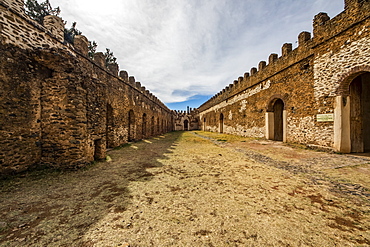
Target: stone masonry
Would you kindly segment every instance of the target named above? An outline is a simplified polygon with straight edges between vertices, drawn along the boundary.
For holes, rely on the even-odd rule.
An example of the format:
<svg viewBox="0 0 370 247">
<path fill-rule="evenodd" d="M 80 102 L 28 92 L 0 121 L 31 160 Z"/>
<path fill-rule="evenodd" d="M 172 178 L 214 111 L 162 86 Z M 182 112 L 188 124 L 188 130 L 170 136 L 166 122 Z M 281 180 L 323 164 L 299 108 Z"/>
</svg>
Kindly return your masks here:
<svg viewBox="0 0 370 247">
<path fill-rule="evenodd" d="M 64 42 L 64 24 L 61 18 L 54 16 L 45 17 L 43 25 L 36 23 L 25 14 L 23 0 L 0 0 L 0 174 L 14 173 L 37 167 L 74 168 L 83 166 L 95 160 L 104 159 L 108 148 L 113 148 L 130 142 L 176 130 L 192 130 L 196 129 L 310 145 L 340 152 L 370 152 L 370 0 L 345 0 L 343 12 L 333 18 L 324 13 L 317 14 L 313 21 L 313 34 L 304 31 L 298 35 L 298 47 L 293 50 L 290 43 L 282 45 L 281 56 L 274 53 L 269 56 L 268 62 L 262 61 L 199 107 L 185 111 L 172 111 L 125 71 L 119 71 L 118 65 L 106 65 L 104 54 L 97 52 L 92 60 L 88 56 L 88 39 L 83 36 L 76 36 L 73 45 Z"/>
<path fill-rule="evenodd" d="M 105 59 L 103 53 L 97 53 L 92 61 L 88 58 L 87 37 L 77 35 L 73 45 L 65 44 L 63 35 L 64 27 L 62 19 L 55 16 L 46 16 L 43 27 L 24 14 L 23 0 L 0 0 L 0 7 L 0 128 L 0 173 L 4 174 L 22 171 L 34 167 L 76 168 L 105 157 L 107 148 L 113 148 L 129 142 L 165 133 L 174 129 L 173 122 L 175 114 L 124 70 L 119 73 L 117 65 L 105 66 Z"/>
<path fill-rule="evenodd" d="M 199 107 L 200 126 L 203 130 L 227 133 L 259 138 L 306 144 L 342 152 L 361 152 L 369 150 L 369 145 L 367 139 L 369 114 L 366 109 L 370 108 L 369 101 L 370 96 L 366 88 L 370 85 L 369 75 L 370 69 L 370 3 L 366 0 L 346 0 L 344 11 L 332 19 L 325 13 L 320 13 L 313 19 L 313 38 L 309 32 L 302 32 L 298 37 L 298 47 L 292 51 L 292 44 L 283 44 L 280 58 L 274 53 L 269 56 L 268 63 L 261 61 L 257 68 L 253 68 Z M 350 95 L 350 87 L 356 80 L 360 80 L 362 94 Z M 352 109 L 359 109 L 357 113 Z"/>
</svg>

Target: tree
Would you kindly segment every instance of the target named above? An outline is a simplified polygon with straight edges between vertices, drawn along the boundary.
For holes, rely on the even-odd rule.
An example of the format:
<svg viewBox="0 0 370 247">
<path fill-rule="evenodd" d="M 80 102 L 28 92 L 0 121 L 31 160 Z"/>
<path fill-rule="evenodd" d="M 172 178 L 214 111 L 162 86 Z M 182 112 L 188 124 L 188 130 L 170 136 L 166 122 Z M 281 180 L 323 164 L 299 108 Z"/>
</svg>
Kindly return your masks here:
<svg viewBox="0 0 370 247">
<path fill-rule="evenodd" d="M 110 65 L 111 64 L 117 64 L 116 59 L 113 54 L 114 53 L 109 50 L 111 49 L 106 48 L 106 52 L 104 53 L 105 57 L 106 66 Z"/>
<path fill-rule="evenodd" d="M 80 35 L 83 33 L 77 29 L 76 28 L 76 24 L 78 23 L 74 22 L 73 21 L 72 27 L 70 29 L 66 29 L 65 27 L 64 32 L 64 37 L 65 41 L 71 44 L 73 44 L 74 40 L 74 38 L 76 35 Z"/>
<path fill-rule="evenodd" d="M 94 41 L 90 42 L 92 41 L 89 41 L 88 50 L 89 50 L 88 53 L 89 58 L 92 59 L 94 58 L 94 54 L 96 53 L 97 43 Z"/>
<path fill-rule="evenodd" d="M 46 1 L 39 4 L 36 0 L 27 0 L 25 4 L 26 10 L 26 14 L 32 19 L 43 25 L 43 20 L 45 16 L 49 15 L 53 15 L 58 16 L 60 13 L 60 8 L 58 7 L 53 9 L 50 4 L 49 0 L 46 0 Z"/>
</svg>

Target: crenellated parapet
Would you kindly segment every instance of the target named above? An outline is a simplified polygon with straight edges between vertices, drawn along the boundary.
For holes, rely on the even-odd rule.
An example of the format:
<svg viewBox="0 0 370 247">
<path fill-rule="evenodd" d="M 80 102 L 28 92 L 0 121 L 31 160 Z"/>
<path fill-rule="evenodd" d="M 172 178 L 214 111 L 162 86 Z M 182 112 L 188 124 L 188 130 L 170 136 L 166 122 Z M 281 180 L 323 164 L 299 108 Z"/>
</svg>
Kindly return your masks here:
<svg viewBox="0 0 370 247">
<path fill-rule="evenodd" d="M 23 49 L 53 49 L 53 48 L 66 50 L 75 57 L 80 57 L 89 63 L 93 63 L 102 70 L 116 77 L 121 79 L 123 83 L 127 83 L 131 88 L 142 94 L 154 103 L 168 109 L 163 103 L 158 100 L 153 100 L 149 98 L 147 93 L 134 85 L 128 81 L 128 75 L 119 74 L 119 68 L 118 64 L 112 64 L 106 65 L 104 53 L 100 52 L 95 53 L 92 60 L 89 59 L 88 54 L 88 39 L 82 35 L 75 35 L 73 44 L 67 44 L 64 39 L 64 21 L 60 17 L 51 15 L 44 18 L 43 25 L 41 25 L 30 18 L 25 13 L 24 4 L 24 0 L 0 0 L 0 24 L 3 28 L 0 33 L 0 40 L 2 43 L 15 45 Z"/>
<path fill-rule="evenodd" d="M 107 149 L 119 146 L 131 141 L 142 139 L 172 131 L 172 112 L 155 96 L 125 71 L 119 71 L 119 64 L 107 64 L 105 54 L 97 51 L 91 59 L 88 50 L 89 41 L 85 36 L 75 35 L 72 45 L 64 41 L 64 24 L 62 18 L 55 16 L 44 17 L 43 26 L 29 18 L 24 11 L 22 0 L 0 0 L 0 79 L 4 84 L 1 89 L 0 106 L 2 113 L 0 120 L 1 131 L 0 150 L 0 173 L 22 171 L 33 165 L 41 165 L 62 168 L 81 167 L 94 160 L 104 159 Z"/>
<path fill-rule="evenodd" d="M 314 55 L 315 48 L 325 41 L 334 37 L 344 30 L 345 30 L 355 23 L 359 22 L 369 17 L 370 13 L 370 1 L 364 0 L 345 0 L 345 11 L 344 11 L 332 19 L 325 13 L 316 14 L 313 20 L 313 38 L 310 32 L 304 31 L 298 35 L 298 46 L 294 49 L 292 43 L 286 43 L 282 45 L 281 52 L 281 56 L 273 52 L 268 58 L 268 64 L 264 61 L 259 62 L 258 67 L 252 67 L 249 72 L 244 73 L 244 76 L 239 78 L 233 82 L 233 87 L 228 86 L 212 97 L 206 102 L 200 106 L 201 111 L 211 107 L 252 87 L 267 80 L 272 76 L 298 63 L 302 63 L 301 69 L 308 69 L 313 65 L 304 61 L 308 58 Z"/>
</svg>

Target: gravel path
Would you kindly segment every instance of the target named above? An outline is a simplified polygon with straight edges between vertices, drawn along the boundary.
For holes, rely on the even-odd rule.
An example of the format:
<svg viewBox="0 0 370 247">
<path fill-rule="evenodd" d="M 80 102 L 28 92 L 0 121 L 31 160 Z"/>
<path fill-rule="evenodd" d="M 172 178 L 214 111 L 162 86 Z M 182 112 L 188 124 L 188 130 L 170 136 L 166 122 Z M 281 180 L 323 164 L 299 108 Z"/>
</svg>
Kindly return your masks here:
<svg viewBox="0 0 370 247">
<path fill-rule="evenodd" d="M 370 246 L 370 208 L 369 191 L 370 158 L 364 157 L 324 153 L 264 140 L 258 140 L 197 131 L 193 132 L 177 132 L 125 146 L 109 152 L 110 162 L 100 162 L 83 170 L 66 172 L 42 171 L 22 175 L 2 182 L 0 200 L 0 246 L 194 246 Z"/>
</svg>

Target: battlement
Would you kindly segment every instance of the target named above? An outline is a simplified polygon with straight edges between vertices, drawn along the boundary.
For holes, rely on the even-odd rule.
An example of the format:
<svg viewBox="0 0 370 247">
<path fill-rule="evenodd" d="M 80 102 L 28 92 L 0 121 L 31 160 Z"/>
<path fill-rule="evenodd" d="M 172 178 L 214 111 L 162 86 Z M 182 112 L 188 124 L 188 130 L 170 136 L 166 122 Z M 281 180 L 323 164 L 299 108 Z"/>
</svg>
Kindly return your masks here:
<svg viewBox="0 0 370 247">
<path fill-rule="evenodd" d="M 25 13 L 24 4 L 23 0 L 0 0 L 0 17 L 2 17 L 0 24 L 2 24 L 3 28 L 0 33 L 0 39 L 2 43 L 15 45 L 23 49 L 51 49 L 53 48 L 66 50 L 75 57 L 84 57 L 80 59 L 87 60 L 99 67 L 106 72 L 121 79 L 123 83 L 127 83 L 133 89 L 141 93 L 156 104 L 160 105 L 168 109 L 164 104 L 157 99 L 148 96 L 149 94 L 134 85 L 127 80 L 127 76 L 119 77 L 119 69 L 118 64 L 110 64 L 106 67 L 104 53 L 100 52 L 95 53 L 93 60 L 88 59 L 88 39 L 82 35 L 78 35 L 75 37 L 73 45 L 67 44 L 64 39 L 64 22 L 61 17 L 53 16 L 46 16 L 44 19 L 43 26 L 28 17 Z"/>
<path fill-rule="evenodd" d="M 301 32 L 298 36 L 298 47 L 293 50 L 293 47 L 291 43 L 286 43 L 282 45 L 280 58 L 276 53 L 272 53 L 268 58 L 268 64 L 264 61 L 260 61 L 257 67 L 252 67 L 249 72 L 244 73 L 243 77 L 241 76 L 232 83 L 233 87 L 227 86 L 199 107 L 200 111 L 202 111 L 245 91 L 254 86 L 267 80 L 272 76 L 298 63 L 302 63 L 302 69 L 309 69 L 310 64 L 304 62 L 306 59 L 314 55 L 314 48 L 329 39 L 335 36 L 355 23 L 362 21 L 364 18 L 368 18 L 370 14 L 370 0 L 345 0 L 345 10 L 332 19 L 325 13 L 316 14 L 313 20 L 313 37 L 311 37 L 311 33 L 306 31 Z"/>
</svg>

